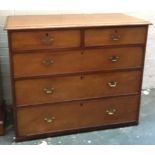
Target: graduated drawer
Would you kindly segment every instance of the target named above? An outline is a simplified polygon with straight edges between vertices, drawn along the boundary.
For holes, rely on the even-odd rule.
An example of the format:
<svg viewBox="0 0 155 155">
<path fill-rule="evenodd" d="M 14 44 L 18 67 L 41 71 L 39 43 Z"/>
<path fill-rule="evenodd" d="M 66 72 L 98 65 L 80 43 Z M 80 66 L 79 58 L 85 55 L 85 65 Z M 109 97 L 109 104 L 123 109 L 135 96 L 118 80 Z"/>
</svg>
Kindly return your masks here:
<svg viewBox="0 0 155 155">
<path fill-rule="evenodd" d="M 41 30 L 39 31 L 13 31 L 11 34 L 11 45 L 13 50 L 21 50 L 20 53 L 23 50 L 40 49 L 47 49 L 64 48 L 68 48 L 79 47 L 80 45 L 80 31 L 78 30 L 54 30 Z"/>
<path fill-rule="evenodd" d="M 114 28 L 105 28 L 91 29 L 85 30 L 85 46 L 97 46 L 112 45 L 135 44 L 141 44 L 145 43 L 146 35 L 147 28 L 145 27 L 116 27 Z"/>
<path fill-rule="evenodd" d="M 141 71 L 128 71 L 124 72 L 102 73 L 94 74 L 80 75 L 76 75 L 60 77 L 53 77 L 49 78 L 35 79 L 19 80 L 15 82 L 16 100 L 17 105 L 30 105 L 46 103 L 62 102 L 65 101 L 76 100 L 88 98 L 92 98 L 106 96 L 117 95 L 133 93 L 138 93 L 140 88 Z"/>
<path fill-rule="evenodd" d="M 17 111 L 17 120 L 18 136 L 28 136 L 46 133 L 51 133 L 64 131 L 69 130 L 81 129 L 86 128 L 96 127 L 108 125 L 124 123 L 133 122 L 137 122 L 139 100 L 139 96 L 129 96 L 125 97 L 119 97 L 107 99 L 93 100 L 87 101 L 83 101 L 68 103 L 56 104 L 43 106 L 39 106 L 24 108 L 19 108 Z"/>
<path fill-rule="evenodd" d="M 143 58 L 143 49 L 140 47 L 127 47 L 129 48 L 124 47 L 124 48 L 99 49 L 88 50 L 78 51 L 56 52 L 34 53 L 20 54 L 16 54 L 13 56 L 14 76 L 15 77 L 22 77 L 42 75 L 49 74 L 59 74 L 77 72 L 91 71 L 102 70 L 121 69 L 126 68 L 134 68 L 142 66 Z"/>
</svg>

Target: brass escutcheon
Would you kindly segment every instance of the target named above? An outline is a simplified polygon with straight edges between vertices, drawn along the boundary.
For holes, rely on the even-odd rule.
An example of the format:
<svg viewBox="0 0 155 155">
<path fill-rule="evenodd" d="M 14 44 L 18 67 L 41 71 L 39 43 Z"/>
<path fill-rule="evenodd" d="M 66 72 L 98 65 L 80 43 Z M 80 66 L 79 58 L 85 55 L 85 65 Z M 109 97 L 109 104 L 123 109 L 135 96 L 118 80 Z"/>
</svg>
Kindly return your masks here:
<svg viewBox="0 0 155 155">
<path fill-rule="evenodd" d="M 121 37 L 121 36 L 117 34 L 113 34 L 111 37 L 112 40 L 115 41 L 119 41 Z"/>
<path fill-rule="evenodd" d="M 54 88 L 52 87 L 46 87 L 48 88 L 44 88 L 43 91 L 47 94 L 53 94 L 54 92 Z"/>
<path fill-rule="evenodd" d="M 46 59 L 42 61 L 42 64 L 46 66 L 48 66 L 54 64 L 54 61 L 51 59 Z"/>
<path fill-rule="evenodd" d="M 114 115 L 116 111 L 116 109 L 112 108 L 110 108 L 106 110 L 106 114 L 109 115 Z"/>
<path fill-rule="evenodd" d="M 44 121 L 46 121 L 46 123 L 53 123 L 53 122 L 55 119 L 55 117 L 51 116 L 53 117 L 46 117 L 45 116 Z"/>
<path fill-rule="evenodd" d="M 117 86 L 117 82 L 115 81 L 110 81 L 109 83 L 108 81 L 108 86 L 112 88 L 116 87 Z"/>
<path fill-rule="evenodd" d="M 47 45 L 52 43 L 54 40 L 54 38 L 50 37 L 47 32 L 42 38 L 41 40 L 42 42 L 43 43 Z"/>
<path fill-rule="evenodd" d="M 119 57 L 117 56 L 111 56 L 110 55 L 109 60 L 113 62 L 117 62 L 119 59 Z"/>
</svg>

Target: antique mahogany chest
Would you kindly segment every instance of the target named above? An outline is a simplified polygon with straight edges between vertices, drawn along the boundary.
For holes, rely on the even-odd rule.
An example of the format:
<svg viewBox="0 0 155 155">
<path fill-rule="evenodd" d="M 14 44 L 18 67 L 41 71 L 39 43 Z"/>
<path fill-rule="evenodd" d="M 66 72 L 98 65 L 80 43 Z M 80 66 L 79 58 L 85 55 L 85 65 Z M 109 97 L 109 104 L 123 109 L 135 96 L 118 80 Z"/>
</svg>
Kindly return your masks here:
<svg viewBox="0 0 155 155">
<path fill-rule="evenodd" d="M 149 22 L 122 14 L 80 14 L 78 15 L 58 15 L 12 16 L 8 17 L 6 27 L 8 33 L 10 61 L 13 101 L 16 136 L 17 140 L 22 140 L 35 138 L 49 136 L 108 128 L 125 126 L 137 124 L 139 115 L 141 90 L 147 34 Z"/>
</svg>

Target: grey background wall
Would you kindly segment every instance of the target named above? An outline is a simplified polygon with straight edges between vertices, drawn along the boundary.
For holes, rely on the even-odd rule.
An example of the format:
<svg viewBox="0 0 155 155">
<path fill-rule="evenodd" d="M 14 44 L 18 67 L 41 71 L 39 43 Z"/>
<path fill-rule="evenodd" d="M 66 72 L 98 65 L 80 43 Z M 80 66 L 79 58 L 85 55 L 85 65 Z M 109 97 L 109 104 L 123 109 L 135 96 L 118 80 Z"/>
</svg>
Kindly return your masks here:
<svg viewBox="0 0 155 155">
<path fill-rule="evenodd" d="M 6 19 L 7 16 L 12 15 L 22 15 L 41 14 L 53 14 L 72 13 L 85 13 L 102 12 L 101 8 L 97 11 L 77 11 L 73 10 L 67 11 L 62 11 L 58 10 L 52 11 L 28 11 L 8 10 L 0 10 L 0 67 L 2 75 L 3 87 L 4 97 L 6 104 L 11 104 L 11 100 L 10 83 L 10 78 L 9 80 L 10 75 L 9 68 L 9 64 L 8 49 L 7 34 L 5 30 L 4 32 L 4 27 Z M 151 25 L 149 29 L 147 46 L 146 53 L 145 65 L 144 74 L 143 85 L 143 89 L 148 89 L 155 88 L 155 25 Z M 152 22 L 152 24 L 155 24 L 155 12 L 147 11 L 148 12 L 143 12 L 139 11 L 141 12 L 122 12 L 130 15 L 132 15 L 143 19 L 148 20 Z"/>
</svg>

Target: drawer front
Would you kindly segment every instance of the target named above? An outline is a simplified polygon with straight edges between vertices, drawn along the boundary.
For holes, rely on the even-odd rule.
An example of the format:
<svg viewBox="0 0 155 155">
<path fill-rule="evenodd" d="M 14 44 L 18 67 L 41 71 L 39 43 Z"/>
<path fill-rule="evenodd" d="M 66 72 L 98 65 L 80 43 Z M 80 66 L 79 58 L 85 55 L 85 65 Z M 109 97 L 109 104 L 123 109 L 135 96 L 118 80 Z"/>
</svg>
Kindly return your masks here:
<svg viewBox="0 0 155 155">
<path fill-rule="evenodd" d="M 140 84 L 140 80 L 141 72 L 139 71 L 131 71 L 127 72 L 121 72 L 93 74 L 85 75 L 66 76 L 64 77 L 56 77 L 40 79 L 24 80 L 20 80 L 15 82 L 16 96 L 16 101 L 17 105 L 39 104 L 48 102 L 49 103 L 80 99 L 98 97 L 114 95 L 126 94 L 131 93 L 135 93 L 139 92 Z"/>
<path fill-rule="evenodd" d="M 20 136 L 27 136 L 45 133 L 54 132 L 84 128 L 95 127 L 122 123 L 133 122 L 137 121 L 139 98 L 138 96 L 133 96 L 131 97 L 120 97 L 108 99 L 96 100 L 76 102 L 70 103 L 56 104 L 45 106 L 41 106 L 26 108 L 22 108 L 17 110 L 17 124 L 19 135 Z"/>
<path fill-rule="evenodd" d="M 34 76 L 48 74 L 58 74 L 87 71 L 105 70 L 118 69 L 137 67 L 138 67 L 142 66 L 143 58 L 143 49 L 140 47 L 130 47 L 128 48 L 116 48 L 106 49 L 90 50 L 76 51 L 62 52 L 46 53 L 48 52 L 42 53 L 38 53 L 20 54 L 16 54 L 13 56 L 14 70 L 14 77 L 18 77 L 23 76 L 23 77 L 30 76 Z"/>
<path fill-rule="evenodd" d="M 145 43 L 146 33 L 147 30 L 146 27 L 132 27 L 134 28 L 122 27 L 121 28 L 115 27 L 117 28 L 112 28 L 94 29 L 89 29 L 85 31 L 85 46 L 96 46 L 113 45 L 130 44 L 138 44 Z"/>
<path fill-rule="evenodd" d="M 21 51 L 18 52 L 22 52 L 23 49 L 24 50 L 39 49 L 47 49 L 64 48 L 68 48 L 79 47 L 80 45 L 80 31 L 78 30 L 67 30 L 53 31 L 49 31 L 43 30 L 41 31 L 28 31 L 12 32 L 11 37 L 12 50 L 21 50 Z"/>
</svg>

